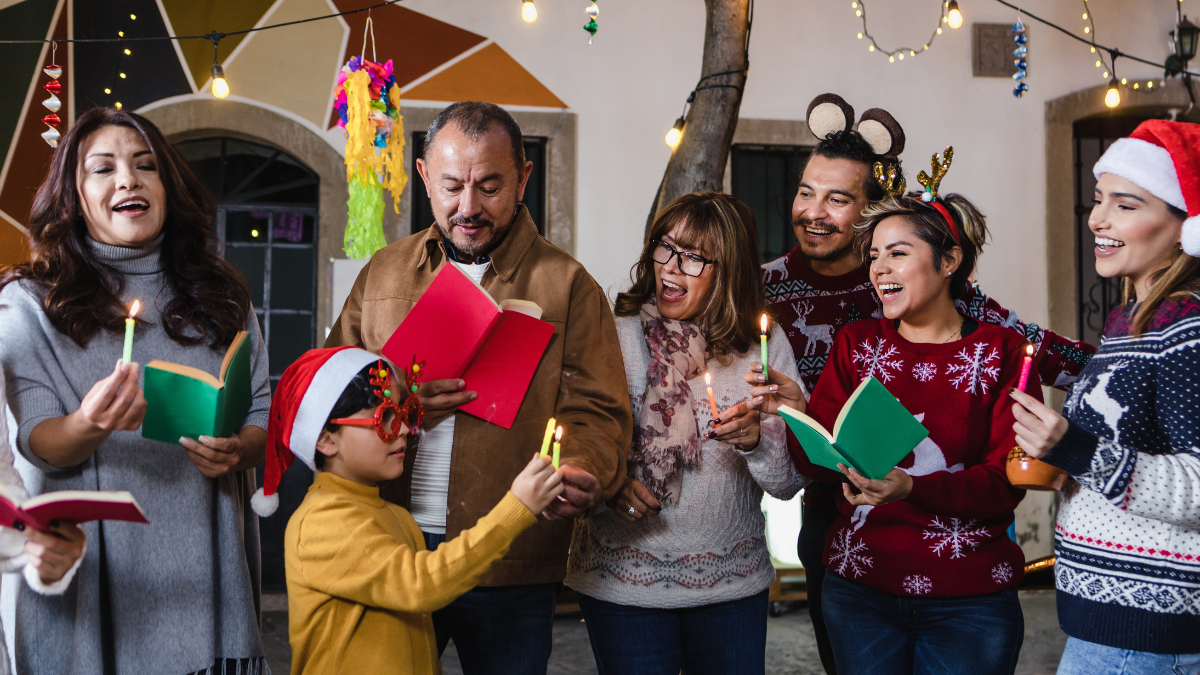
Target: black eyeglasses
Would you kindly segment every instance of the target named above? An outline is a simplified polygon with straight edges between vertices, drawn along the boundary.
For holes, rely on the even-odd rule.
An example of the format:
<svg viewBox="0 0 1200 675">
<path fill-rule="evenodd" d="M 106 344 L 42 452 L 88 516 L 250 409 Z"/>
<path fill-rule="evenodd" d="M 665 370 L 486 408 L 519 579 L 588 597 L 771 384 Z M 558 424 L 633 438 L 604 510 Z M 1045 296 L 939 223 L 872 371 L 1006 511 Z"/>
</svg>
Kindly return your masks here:
<svg viewBox="0 0 1200 675">
<path fill-rule="evenodd" d="M 698 277 L 702 275 L 708 265 L 715 264 L 716 261 L 710 260 L 693 253 L 678 251 L 664 241 L 659 240 L 652 253 L 652 259 L 657 263 L 665 265 L 669 264 L 673 257 L 679 257 L 679 269 L 685 276 Z"/>
</svg>

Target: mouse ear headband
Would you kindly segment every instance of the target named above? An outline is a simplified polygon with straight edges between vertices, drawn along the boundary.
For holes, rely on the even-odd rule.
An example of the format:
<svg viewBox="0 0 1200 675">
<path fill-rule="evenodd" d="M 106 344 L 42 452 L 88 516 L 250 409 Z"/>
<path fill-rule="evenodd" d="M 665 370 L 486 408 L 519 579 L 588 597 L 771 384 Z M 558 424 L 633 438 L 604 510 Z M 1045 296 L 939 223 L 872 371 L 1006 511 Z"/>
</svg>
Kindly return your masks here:
<svg viewBox="0 0 1200 675">
<path fill-rule="evenodd" d="M 806 115 L 806 120 L 810 131 L 819 140 L 824 140 L 830 135 L 852 129 L 854 122 L 854 109 L 842 98 L 835 94 L 827 93 L 818 96 L 810 102 Z"/>
</svg>

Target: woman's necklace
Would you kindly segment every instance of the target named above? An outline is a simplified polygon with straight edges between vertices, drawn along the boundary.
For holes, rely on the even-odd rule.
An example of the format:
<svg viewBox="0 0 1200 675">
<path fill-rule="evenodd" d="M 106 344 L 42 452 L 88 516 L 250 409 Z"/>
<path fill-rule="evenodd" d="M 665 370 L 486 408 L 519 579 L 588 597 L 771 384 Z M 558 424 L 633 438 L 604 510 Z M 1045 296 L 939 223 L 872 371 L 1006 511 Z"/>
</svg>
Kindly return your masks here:
<svg viewBox="0 0 1200 675">
<path fill-rule="evenodd" d="M 962 329 L 965 323 L 965 318 L 960 316 L 960 324 L 950 336 L 946 339 L 941 342 L 941 344 L 945 344 L 962 338 Z"/>
</svg>

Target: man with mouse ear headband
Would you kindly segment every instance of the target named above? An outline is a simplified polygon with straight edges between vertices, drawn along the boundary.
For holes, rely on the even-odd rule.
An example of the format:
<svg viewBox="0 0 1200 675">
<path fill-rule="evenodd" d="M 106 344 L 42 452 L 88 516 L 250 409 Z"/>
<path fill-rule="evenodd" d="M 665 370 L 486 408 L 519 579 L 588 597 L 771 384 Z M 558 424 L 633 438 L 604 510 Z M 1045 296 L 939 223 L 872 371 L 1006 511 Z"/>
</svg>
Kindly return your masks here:
<svg viewBox="0 0 1200 675">
<path fill-rule="evenodd" d="M 767 302 L 788 335 L 807 397 L 819 378 L 836 335 L 843 325 L 857 320 L 881 316 L 881 304 L 869 280 L 867 264 L 854 249 L 854 228 L 868 204 L 883 199 L 889 191 L 904 190 L 905 180 L 900 160 L 905 144 L 904 130 L 889 112 L 875 107 L 861 114 L 856 129 L 854 109 L 837 94 L 822 94 L 811 101 L 806 116 L 808 127 L 818 141 L 803 170 L 792 208 L 792 222 L 798 245 L 787 255 L 762 266 Z M 959 311 L 979 321 L 1007 326 L 1023 334 L 1037 348 L 1036 362 L 1043 381 L 1062 388 L 1071 385 L 1086 364 L 1095 348 L 1023 322 L 971 284 L 956 301 Z M 837 514 L 833 497 L 841 491 L 839 474 L 828 472 L 806 488 L 799 552 L 807 574 L 810 610 L 822 663 L 827 673 L 836 672 L 820 606 L 825 534 Z M 802 468 L 806 462 L 802 451 L 791 437 L 793 456 Z"/>
</svg>

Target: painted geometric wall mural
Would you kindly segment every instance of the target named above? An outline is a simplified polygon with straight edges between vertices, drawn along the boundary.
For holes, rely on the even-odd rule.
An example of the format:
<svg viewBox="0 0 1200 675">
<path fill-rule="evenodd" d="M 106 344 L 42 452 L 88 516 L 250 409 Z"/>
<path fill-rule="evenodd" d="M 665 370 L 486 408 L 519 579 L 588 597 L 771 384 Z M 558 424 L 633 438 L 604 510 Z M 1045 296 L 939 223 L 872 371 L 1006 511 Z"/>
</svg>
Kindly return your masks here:
<svg viewBox="0 0 1200 675">
<path fill-rule="evenodd" d="M 560 99 L 491 39 L 394 4 L 370 11 L 379 59 L 392 59 L 405 101 L 436 102 L 472 99 L 513 106 L 567 107 Z M 197 35 L 219 30 L 228 32 L 368 7 L 379 0 L 126 0 L 120 4 L 87 0 L 23 0 L 0 9 L 0 39 L 65 39 Z M 287 112 L 319 131 L 337 125 L 330 110 L 337 69 L 362 49 L 367 12 L 352 15 L 221 39 L 219 56 L 235 100 Z M 63 70 L 59 132 L 65 133 L 78 114 L 94 106 L 120 104 L 123 109 L 135 111 L 173 97 L 208 96 L 214 45 L 205 39 L 178 42 L 142 41 L 61 45 L 55 58 Z M 49 45 L 0 45 L 0 137 L 0 265 L 19 262 L 27 256 L 23 224 L 53 151 L 42 139 L 44 66 L 50 61 Z"/>
</svg>

